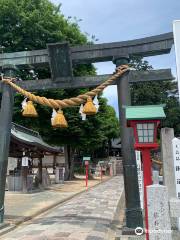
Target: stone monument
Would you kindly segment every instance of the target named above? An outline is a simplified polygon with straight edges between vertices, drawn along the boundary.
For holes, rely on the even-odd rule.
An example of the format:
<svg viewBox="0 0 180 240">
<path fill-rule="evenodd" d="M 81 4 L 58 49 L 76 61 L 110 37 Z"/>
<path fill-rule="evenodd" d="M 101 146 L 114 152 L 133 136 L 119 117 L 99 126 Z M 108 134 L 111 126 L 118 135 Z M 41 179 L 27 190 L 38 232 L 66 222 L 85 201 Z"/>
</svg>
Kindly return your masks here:
<svg viewBox="0 0 180 240">
<path fill-rule="evenodd" d="M 149 236 L 149 240 L 172 240 L 171 226 L 170 221 L 169 211 L 168 200 L 168 194 L 167 187 L 158 184 L 154 184 L 154 185 L 147 186 L 147 196 L 148 214 L 148 218 Z"/>
</svg>

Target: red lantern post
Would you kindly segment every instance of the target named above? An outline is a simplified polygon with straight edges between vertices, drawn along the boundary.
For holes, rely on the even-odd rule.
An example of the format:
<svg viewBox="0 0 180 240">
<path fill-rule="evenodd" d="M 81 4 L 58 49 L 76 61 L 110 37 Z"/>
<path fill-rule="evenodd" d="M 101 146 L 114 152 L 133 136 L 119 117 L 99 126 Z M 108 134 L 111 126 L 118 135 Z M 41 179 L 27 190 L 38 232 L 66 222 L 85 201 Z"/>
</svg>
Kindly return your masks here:
<svg viewBox="0 0 180 240">
<path fill-rule="evenodd" d="M 90 157 L 83 157 L 83 160 L 85 164 L 85 169 L 86 173 L 85 182 L 86 188 L 88 188 L 88 174 L 89 170 L 88 169 L 89 165 Z"/>
<path fill-rule="evenodd" d="M 102 165 L 101 167 L 101 182 L 102 180 L 103 173 L 102 170 Z"/>
<path fill-rule="evenodd" d="M 152 183 L 152 170 L 151 155 L 150 151 L 153 149 L 157 149 L 159 145 L 158 146 L 157 139 L 157 130 L 160 124 L 160 119 L 165 118 L 165 114 L 163 108 L 164 105 L 152 105 L 150 106 L 130 106 L 126 107 L 126 115 L 127 123 L 128 127 L 132 127 L 134 131 L 135 142 L 134 147 L 136 150 L 140 150 L 142 154 L 143 169 L 144 185 L 144 203 L 145 213 L 146 235 L 146 240 L 149 240 L 148 225 L 148 220 L 147 197 L 147 186 L 151 185 Z"/>
<path fill-rule="evenodd" d="M 86 173 L 86 187 L 88 187 L 88 171 L 89 161 L 85 161 Z"/>
</svg>

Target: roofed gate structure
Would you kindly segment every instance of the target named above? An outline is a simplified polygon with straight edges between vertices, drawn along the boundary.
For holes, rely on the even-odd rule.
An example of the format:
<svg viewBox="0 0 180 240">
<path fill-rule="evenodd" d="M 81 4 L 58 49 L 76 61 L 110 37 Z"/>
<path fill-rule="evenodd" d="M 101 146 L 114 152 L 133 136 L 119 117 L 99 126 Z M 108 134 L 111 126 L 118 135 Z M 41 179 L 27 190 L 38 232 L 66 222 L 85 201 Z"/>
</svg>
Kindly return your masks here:
<svg viewBox="0 0 180 240">
<path fill-rule="evenodd" d="M 73 77 L 72 69 L 74 64 L 91 63 L 106 61 L 113 61 L 116 67 L 124 64 L 128 64 L 130 57 L 136 55 L 144 57 L 170 53 L 173 42 L 173 33 L 166 33 L 166 34 L 129 41 L 101 44 L 88 45 L 71 47 L 66 43 L 47 44 L 47 49 L 12 53 L 5 53 L 0 55 L 0 65 L 3 69 L 5 76 L 15 76 L 16 72 L 14 66 L 18 67 L 32 65 L 32 66 L 41 65 L 49 65 L 51 70 L 51 79 L 35 80 L 16 83 L 27 90 L 33 90 L 54 89 L 61 88 L 65 89 L 70 88 L 80 88 L 97 86 L 110 76 L 107 75 L 84 77 Z M 131 105 L 131 101 L 129 83 L 148 81 L 173 80 L 170 68 L 161 70 L 141 71 L 128 71 L 116 82 L 118 90 L 118 96 L 121 130 L 122 148 L 124 175 L 126 207 L 126 227 L 133 229 L 143 225 L 142 214 L 139 197 L 135 154 L 133 146 L 133 130 L 126 127 L 125 113 L 122 105 Z M 0 129 L 0 174 L 1 178 L 0 185 L 0 199 L 0 221 L 3 222 L 3 216 L 5 176 L 7 161 L 13 106 L 13 92 L 9 85 L 3 84 L 1 87 L 3 92 L 1 104 Z"/>
<path fill-rule="evenodd" d="M 28 150 L 29 155 L 34 158 L 38 158 L 43 156 L 47 153 L 57 154 L 61 152 L 63 152 L 63 150 L 61 147 L 57 147 L 51 146 L 45 142 L 43 140 L 38 132 L 32 130 L 17 124 L 13 123 L 12 122 L 11 134 L 11 138 L 9 156 L 12 157 L 22 157 L 23 155 L 23 151 L 27 152 Z"/>
</svg>

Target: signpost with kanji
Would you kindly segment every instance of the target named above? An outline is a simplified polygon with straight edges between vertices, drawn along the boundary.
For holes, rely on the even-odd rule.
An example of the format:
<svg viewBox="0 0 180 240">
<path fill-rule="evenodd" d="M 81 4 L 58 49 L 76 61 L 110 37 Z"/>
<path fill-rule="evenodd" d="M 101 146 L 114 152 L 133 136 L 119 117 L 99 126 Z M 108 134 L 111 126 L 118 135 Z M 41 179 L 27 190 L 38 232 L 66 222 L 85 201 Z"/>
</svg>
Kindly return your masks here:
<svg viewBox="0 0 180 240">
<path fill-rule="evenodd" d="M 139 189 L 140 199 L 141 206 L 142 210 L 144 208 L 144 204 L 143 199 L 144 199 L 143 194 L 143 189 L 144 185 L 143 180 L 143 173 L 141 159 L 141 152 L 136 150 L 135 152 L 136 154 L 136 162 L 137 166 L 138 182 Z"/>
<path fill-rule="evenodd" d="M 83 157 L 83 161 L 85 165 L 86 173 L 85 181 L 86 183 L 86 189 L 88 186 L 88 177 L 89 173 L 88 175 L 89 170 L 88 166 L 89 168 L 89 165 L 90 157 Z"/>
</svg>

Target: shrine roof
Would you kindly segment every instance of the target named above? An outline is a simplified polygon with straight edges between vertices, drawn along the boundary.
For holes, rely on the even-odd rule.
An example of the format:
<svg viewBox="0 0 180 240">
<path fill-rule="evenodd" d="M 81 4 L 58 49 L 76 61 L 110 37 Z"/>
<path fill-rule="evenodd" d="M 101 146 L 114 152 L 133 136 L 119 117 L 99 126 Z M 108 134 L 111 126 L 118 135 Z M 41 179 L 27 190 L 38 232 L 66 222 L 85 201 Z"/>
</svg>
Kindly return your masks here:
<svg viewBox="0 0 180 240">
<path fill-rule="evenodd" d="M 142 106 L 125 106 L 125 111 L 126 119 L 129 120 L 135 120 L 158 119 L 162 119 L 166 117 L 165 112 L 164 114 L 164 109 L 163 109 L 165 105 L 146 105 Z"/>
<path fill-rule="evenodd" d="M 57 147 L 51 146 L 45 142 L 43 140 L 39 133 L 37 132 L 22 126 L 14 123 L 12 123 L 11 133 L 11 137 L 13 141 L 14 140 L 18 142 L 23 143 L 29 146 L 30 147 L 37 147 L 37 149 L 44 151 L 46 151 L 52 153 L 57 153 L 62 152 L 62 148 L 61 147 Z"/>
</svg>

